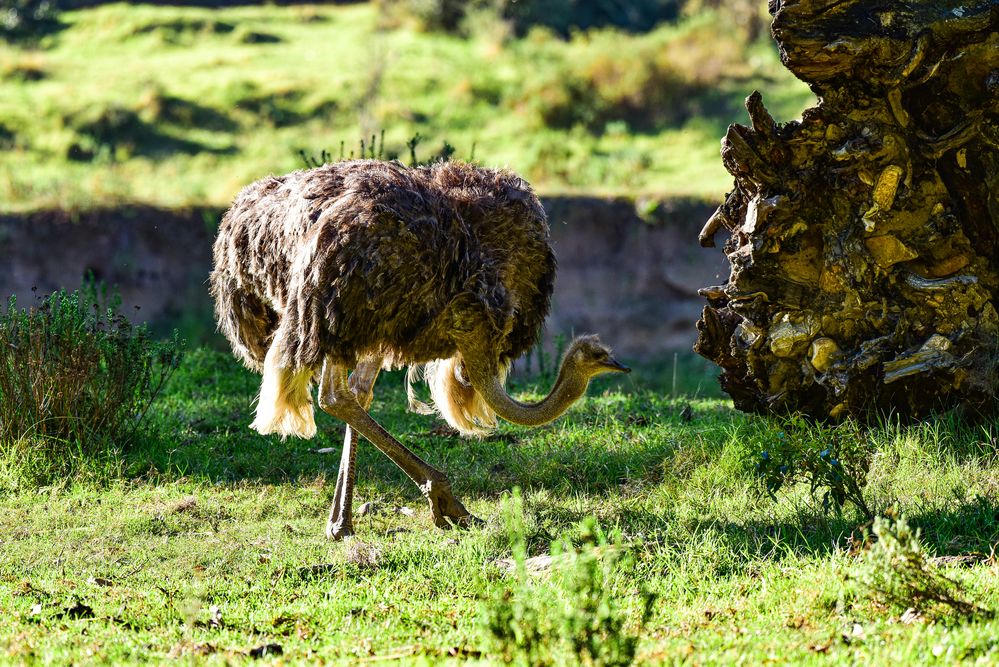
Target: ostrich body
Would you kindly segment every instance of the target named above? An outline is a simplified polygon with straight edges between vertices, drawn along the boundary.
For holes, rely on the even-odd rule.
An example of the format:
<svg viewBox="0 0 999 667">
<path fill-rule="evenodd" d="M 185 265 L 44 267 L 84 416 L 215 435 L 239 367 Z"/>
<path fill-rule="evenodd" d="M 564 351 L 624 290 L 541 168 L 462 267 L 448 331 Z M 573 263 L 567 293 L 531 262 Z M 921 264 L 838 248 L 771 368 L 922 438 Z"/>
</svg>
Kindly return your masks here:
<svg viewBox="0 0 999 667">
<path fill-rule="evenodd" d="M 351 509 L 358 433 L 371 441 L 415 481 L 429 501 L 435 524 L 442 528 L 476 521 L 453 495 L 448 479 L 398 442 L 367 413 L 380 369 L 425 364 L 435 409 L 464 435 L 483 433 L 496 424 L 496 415 L 519 424 L 538 425 L 555 419 L 583 394 L 591 377 L 601 372 L 626 371 L 594 336 L 579 337 L 570 345 L 551 393 L 538 404 L 523 404 L 509 397 L 502 386 L 509 363 L 534 345 L 549 308 L 556 266 L 544 211 L 528 184 L 512 173 L 452 162 L 412 169 L 379 160 L 351 160 L 258 181 L 243 190 L 223 218 L 214 247 L 215 267 L 210 279 L 219 327 L 242 362 L 263 375 L 254 428 L 260 432 L 311 438 L 316 432 L 311 385 L 317 381 L 319 407 L 348 424 L 327 535 L 337 539 L 352 534 Z"/>
</svg>

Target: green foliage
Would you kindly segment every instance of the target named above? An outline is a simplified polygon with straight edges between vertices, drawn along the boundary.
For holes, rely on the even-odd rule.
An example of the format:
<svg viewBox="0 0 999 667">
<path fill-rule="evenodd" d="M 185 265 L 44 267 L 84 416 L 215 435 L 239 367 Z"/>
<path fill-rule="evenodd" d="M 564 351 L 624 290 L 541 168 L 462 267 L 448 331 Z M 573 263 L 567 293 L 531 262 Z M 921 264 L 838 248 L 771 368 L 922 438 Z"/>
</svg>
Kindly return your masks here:
<svg viewBox="0 0 999 667">
<path fill-rule="evenodd" d="M 959 583 L 941 573 L 938 568 L 930 564 L 921 543 L 919 530 L 911 527 L 905 518 L 876 517 L 871 528 L 874 542 L 853 575 L 875 601 L 900 611 L 909 609 L 931 617 L 938 617 L 949 613 L 967 617 L 990 615 L 987 610 L 968 600 Z"/>
<path fill-rule="evenodd" d="M 0 318 L 0 445 L 7 467 L 23 460 L 40 467 L 41 478 L 64 473 L 76 455 L 94 456 L 129 445 L 150 405 L 179 363 L 178 341 L 158 342 L 151 339 L 144 327 L 133 325 L 117 311 L 121 301 L 113 298 L 105 308 L 100 303 L 109 300 L 93 284 L 73 292 L 58 291 L 41 299 L 35 307 L 19 309 L 13 296 Z"/>
<path fill-rule="evenodd" d="M 705 88 L 687 78 L 665 59 L 657 61 L 640 57 L 613 57 L 609 54 L 572 67 L 568 72 L 560 72 L 557 80 L 543 80 L 525 92 L 524 104 L 535 111 L 545 126 L 566 129 L 579 125 L 593 132 L 605 132 L 610 124 L 620 120 L 627 129 L 645 131 L 682 124 L 696 113 L 698 101 L 706 94 Z"/>
<path fill-rule="evenodd" d="M 46 78 L 47 74 L 44 64 L 44 60 L 37 53 L 29 51 L 16 57 L 0 62 L 0 80 L 22 83 L 30 83 L 40 81 Z"/>
<path fill-rule="evenodd" d="M 657 132 L 669 127 L 678 127 L 697 119 L 736 118 L 741 112 L 741 101 L 727 95 L 725 80 L 729 77 L 751 76 L 752 68 L 746 64 L 747 43 L 732 31 L 719 34 L 717 23 L 701 18 L 672 31 L 658 31 L 635 39 L 630 49 L 618 49 L 620 37 L 611 31 L 573 37 L 571 43 L 586 44 L 586 48 L 559 68 L 528 79 L 519 105 L 534 111 L 544 126 L 563 129 L 580 126 L 593 133 L 638 132 Z"/>
<path fill-rule="evenodd" d="M 415 133 L 407 142 L 406 145 L 409 152 L 410 166 L 418 166 L 431 164 L 437 162 L 445 162 L 452 159 L 456 151 L 455 147 L 450 144 L 447 140 L 443 141 L 439 150 L 423 159 L 418 158 L 417 147 L 427 139 L 419 133 Z M 475 158 L 475 146 L 473 143 L 468 160 L 473 162 Z M 384 145 L 384 139 L 381 144 Z M 384 138 L 384 131 L 382 137 Z"/>
<path fill-rule="evenodd" d="M 811 495 L 820 497 L 823 510 L 827 512 L 833 509 L 840 511 L 846 502 L 852 502 L 868 519 L 873 518 L 873 513 L 864 498 L 863 491 L 871 460 L 871 453 L 864 438 L 849 424 L 834 428 L 811 423 L 799 416 L 786 421 L 783 428 L 765 449 L 757 453 L 751 463 L 763 489 L 773 498 L 783 488 L 798 484 L 808 484 Z"/>
<path fill-rule="evenodd" d="M 566 664 L 625 666 L 634 662 L 641 629 L 651 616 L 654 596 L 644 589 L 638 590 L 641 606 L 634 633 L 629 625 L 629 617 L 612 593 L 614 577 L 634 567 L 633 555 L 619 535 L 611 540 L 591 516 L 551 545 L 551 558 L 556 568 L 550 582 L 528 572 L 527 546 L 522 523 L 516 519 L 508 527 L 512 544 L 515 582 L 484 602 L 481 615 L 489 640 L 490 654 L 497 655 L 506 663 L 536 666 Z M 523 508 L 515 491 L 513 509 L 513 517 L 522 516 Z"/>
<path fill-rule="evenodd" d="M 553 557 L 568 553 L 573 565 L 562 570 L 561 612 L 561 634 L 582 665 L 622 666 L 631 664 L 635 659 L 639 636 L 650 617 L 655 596 L 640 587 L 641 609 L 634 632 L 628 626 L 628 618 L 611 592 L 611 578 L 617 569 L 629 570 L 632 557 L 619 535 L 610 541 L 593 518 L 580 524 L 576 545 L 564 536 L 559 549 L 553 545 Z"/>
</svg>

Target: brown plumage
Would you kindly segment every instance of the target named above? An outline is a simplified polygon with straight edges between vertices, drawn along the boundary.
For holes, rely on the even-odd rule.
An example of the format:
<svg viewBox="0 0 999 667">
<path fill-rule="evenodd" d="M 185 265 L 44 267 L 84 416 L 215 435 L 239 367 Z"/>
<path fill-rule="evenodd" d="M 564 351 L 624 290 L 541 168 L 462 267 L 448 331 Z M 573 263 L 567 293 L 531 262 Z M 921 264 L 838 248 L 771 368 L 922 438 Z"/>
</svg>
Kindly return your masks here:
<svg viewBox="0 0 999 667">
<path fill-rule="evenodd" d="M 310 385 L 320 381 L 320 407 L 349 423 L 338 489 L 340 532 L 328 525 L 334 538 L 350 533 L 349 508 L 353 477 L 354 428 L 373 441 L 425 489 L 438 524 L 446 526 L 445 516 L 462 524 L 471 518 L 450 493 L 448 481 L 387 434 L 365 413 L 378 369 L 428 363 L 428 380 L 437 410 L 462 433 L 477 433 L 495 424 L 496 414 L 521 423 L 542 423 L 555 417 L 580 395 L 592 374 L 622 369 L 593 336 L 576 341 L 567 356 L 566 372 L 547 401 L 530 407 L 509 399 L 501 388 L 508 364 L 535 344 L 549 308 L 556 266 L 543 208 L 527 182 L 510 172 L 449 161 L 418 169 L 376 160 L 345 161 L 258 181 L 243 190 L 223 218 L 214 248 L 215 268 L 210 277 L 219 326 L 244 364 L 264 374 L 254 427 L 261 432 L 309 437 L 315 433 Z"/>
<path fill-rule="evenodd" d="M 316 367 L 327 355 L 351 367 L 359 358 L 382 355 L 395 367 L 452 357 L 456 350 L 452 330 L 482 326 L 496 331 L 499 357 L 504 363 L 527 351 L 535 342 L 549 308 L 556 267 L 543 208 L 527 183 L 514 174 L 450 161 L 411 170 L 391 161 L 345 161 L 256 182 L 243 190 L 224 217 L 215 246 L 216 266 L 211 278 L 220 328 L 249 367 L 259 370 L 278 326 L 288 331 L 281 362 L 288 367 Z"/>
</svg>

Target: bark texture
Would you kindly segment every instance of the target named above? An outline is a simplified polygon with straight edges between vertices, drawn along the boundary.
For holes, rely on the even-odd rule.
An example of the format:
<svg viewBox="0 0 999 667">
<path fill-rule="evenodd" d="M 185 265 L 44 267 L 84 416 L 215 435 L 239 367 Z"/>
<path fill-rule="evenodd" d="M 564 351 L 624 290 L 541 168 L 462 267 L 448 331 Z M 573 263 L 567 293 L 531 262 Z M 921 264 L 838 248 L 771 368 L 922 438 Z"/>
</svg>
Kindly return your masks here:
<svg viewBox="0 0 999 667">
<path fill-rule="evenodd" d="M 999 290 L 999 1 L 973 0 L 962 4 L 943 0 L 771 0 L 772 29 L 785 65 L 815 91 L 819 105 L 804 112 L 801 122 L 775 123 L 757 91 L 745 101 L 752 126 L 731 125 L 722 143 L 722 159 L 735 180 L 734 189 L 701 231 L 700 244 L 713 247 L 715 233 L 725 227 L 732 235 L 723 248 L 732 267 L 728 283 L 699 291 L 708 301 L 698 325 L 696 351 L 722 366 L 721 384 L 741 410 L 760 412 L 799 411 L 817 417 L 869 419 L 887 410 L 911 417 L 956 406 L 995 409 Z"/>
</svg>

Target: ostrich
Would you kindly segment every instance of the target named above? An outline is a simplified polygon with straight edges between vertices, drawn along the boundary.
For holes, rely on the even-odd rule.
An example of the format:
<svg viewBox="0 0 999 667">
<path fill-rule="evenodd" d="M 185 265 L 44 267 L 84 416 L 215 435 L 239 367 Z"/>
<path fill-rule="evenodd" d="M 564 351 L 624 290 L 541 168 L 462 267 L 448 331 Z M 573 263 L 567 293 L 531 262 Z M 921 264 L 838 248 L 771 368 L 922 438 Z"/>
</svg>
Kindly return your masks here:
<svg viewBox="0 0 999 667">
<path fill-rule="evenodd" d="M 503 388 L 508 364 L 535 344 L 549 307 L 556 267 L 543 208 L 528 184 L 514 173 L 449 161 L 415 169 L 379 160 L 348 160 L 255 182 L 241 191 L 223 218 L 214 247 L 214 267 L 210 281 L 219 327 L 242 362 L 263 375 L 253 428 L 261 433 L 310 438 L 316 433 L 311 385 L 318 383 L 318 407 L 347 424 L 332 507 L 325 533 L 334 540 L 353 534 L 351 512 L 358 433 L 374 444 L 417 484 L 429 502 L 435 525 L 441 528 L 478 522 L 453 495 L 448 478 L 402 445 L 368 414 L 376 379 L 381 369 L 411 366 L 406 382 L 411 408 L 428 411 L 412 393 L 413 367 L 423 364 L 435 411 L 463 435 L 480 435 L 496 425 L 496 416 L 524 426 L 552 422 L 583 394 L 591 378 L 603 372 L 629 372 L 595 336 L 580 336 L 569 345 L 550 394 L 538 403 L 524 404 L 510 397 Z"/>
</svg>

